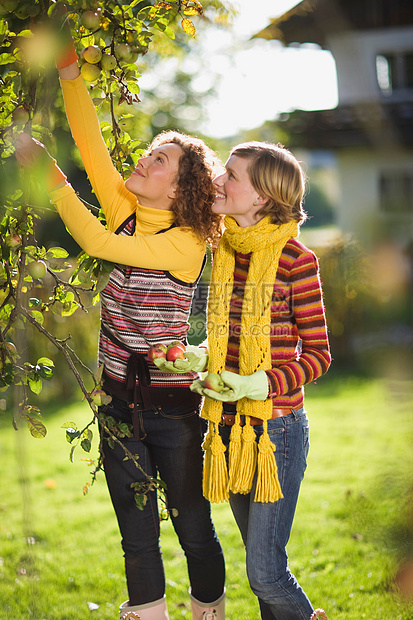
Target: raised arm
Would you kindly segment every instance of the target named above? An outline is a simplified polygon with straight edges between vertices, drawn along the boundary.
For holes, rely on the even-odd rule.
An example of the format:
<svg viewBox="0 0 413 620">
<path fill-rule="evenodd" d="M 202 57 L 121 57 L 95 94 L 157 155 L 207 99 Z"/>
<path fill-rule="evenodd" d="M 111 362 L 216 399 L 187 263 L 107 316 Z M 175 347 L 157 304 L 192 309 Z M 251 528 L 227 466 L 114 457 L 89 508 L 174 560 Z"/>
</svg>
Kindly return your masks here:
<svg viewBox="0 0 413 620">
<path fill-rule="evenodd" d="M 82 78 L 77 62 L 77 56 L 70 34 L 66 31 L 64 35 L 67 39 L 63 52 L 56 62 L 59 73 L 64 98 L 66 113 L 73 137 L 78 147 L 91 184 L 104 211 L 109 229 L 114 231 L 136 208 L 136 197 L 127 190 L 121 176 L 114 166 L 101 133 L 99 122 L 95 108 Z"/>
<path fill-rule="evenodd" d="M 167 228 L 172 222 L 172 212 L 157 210 L 157 215 L 164 218 L 166 232 L 157 234 L 136 234 L 132 236 L 118 235 L 104 227 L 101 223 L 85 206 L 79 198 L 54 159 L 49 154 L 44 145 L 22 132 L 16 141 L 16 157 L 20 165 L 28 170 L 44 176 L 46 188 L 61 217 L 69 231 L 82 249 L 90 255 L 116 263 L 142 268 L 169 271 L 174 276 L 186 282 L 193 282 L 198 278 L 205 253 L 205 245 L 190 229 L 179 227 Z"/>
<path fill-rule="evenodd" d="M 104 227 L 96 217 L 85 207 L 69 184 L 50 192 L 51 202 L 56 205 L 58 211 L 67 228 L 73 237 L 86 253 L 94 257 L 125 265 L 150 269 L 170 271 L 174 275 L 185 282 L 194 282 L 199 275 L 205 251 L 205 246 L 191 230 L 178 227 L 172 228 L 163 233 L 156 234 L 127 236 L 115 234 Z"/>
</svg>

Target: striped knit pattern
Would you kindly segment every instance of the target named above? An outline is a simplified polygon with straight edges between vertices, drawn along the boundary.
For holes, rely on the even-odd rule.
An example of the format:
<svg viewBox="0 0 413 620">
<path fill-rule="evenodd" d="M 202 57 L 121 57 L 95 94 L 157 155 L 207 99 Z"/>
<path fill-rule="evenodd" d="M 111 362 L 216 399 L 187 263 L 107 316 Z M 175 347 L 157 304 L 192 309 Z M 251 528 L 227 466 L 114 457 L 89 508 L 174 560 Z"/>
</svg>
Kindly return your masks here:
<svg viewBox="0 0 413 620">
<path fill-rule="evenodd" d="M 152 345 L 159 343 L 168 344 L 175 340 L 186 341 L 186 335 L 189 328 L 188 316 L 196 283 L 187 284 L 178 280 L 165 271 L 151 270 L 120 265 L 115 265 L 107 285 L 101 294 L 101 319 L 104 327 L 130 350 L 145 354 Z M 110 378 L 123 383 L 125 379 L 127 363 L 130 353 L 113 342 L 101 330 L 99 338 L 99 364 L 104 364 L 106 375 Z M 161 372 L 156 366 L 149 362 L 151 385 L 155 387 L 189 386 L 198 375 L 194 372 L 183 375 Z M 131 217 L 118 234 L 133 235 L 135 227 L 135 218 Z"/>
<path fill-rule="evenodd" d="M 317 257 L 297 239 L 290 239 L 284 248 L 279 261 L 275 285 L 269 285 L 269 292 L 272 296 L 271 327 L 272 369 L 266 371 L 270 385 L 269 398 L 273 398 L 273 406 L 277 408 L 299 408 L 303 406 L 304 392 L 303 385 L 316 379 L 326 372 L 331 362 Z M 230 306 L 230 321 L 226 369 L 238 373 L 239 345 L 242 303 L 254 304 L 254 290 L 246 290 L 246 282 L 251 254 L 236 253 L 233 291 Z"/>
</svg>

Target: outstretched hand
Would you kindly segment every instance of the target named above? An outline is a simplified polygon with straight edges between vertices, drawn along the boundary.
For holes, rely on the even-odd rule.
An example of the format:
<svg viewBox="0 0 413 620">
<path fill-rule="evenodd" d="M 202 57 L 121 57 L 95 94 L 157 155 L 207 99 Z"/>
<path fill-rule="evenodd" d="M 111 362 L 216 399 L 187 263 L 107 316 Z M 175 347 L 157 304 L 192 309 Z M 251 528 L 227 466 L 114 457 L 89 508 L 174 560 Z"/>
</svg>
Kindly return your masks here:
<svg viewBox="0 0 413 620">
<path fill-rule="evenodd" d="M 51 162 L 54 161 L 48 152 L 44 144 L 36 140 L 27 134 L 23 132 L 19 134 L 19 135 L 16 141 L 16 150 L 15 155 L 18 162 L 23 168 L 32 168 L 43 159 L 48 157 Z"/>
<path fill-rule="evenodd" d="M 75 79 L 80 73 L 80 72 L 77 62 L 79 57 L 76 51 L 71 33 L 70 26 L 67 15 L 67 10 L 65 5 L 61 5 L 60 9 L 56 13 L 56 23 L 62 23 L 59 32 L 58 48 L 56 56 L 56 66 L 62 79 Z"/>
<path fill-rule="evenodd" d="M 207 376 L 204 381 L 197 380 L 193 382 L 189 389 L 209 398 L 225 402 L 232 402 L 237 401 L 245 397 L 255 400 L 264 400 L 268 397 L 269 388 L 267 376 L 264 370 L 260 370 L 250 375 L 241 375 L 229 371 L 223 370 L 220 376 L 224 384 L 224 388 L 210 389 Z"/>
<path fill-rule="evenodd" d="M 190 372 L 202 372 L 206 369 L 208 362 L 208 354 L 207 349 L 188 345 L 185 352 L 186 359 L 177 358 L 175 361 L 168 361 L 164 358 L 160 357 L 154 359 L 153 362 L 162 372 L 180 374 L 184 374 Z"/>
<path fill-rule="evenodd" d="M 44 144 L 43 144 L 22 131 L 17 138 L 15 146 L 16 148 L 15 155 L 18 162 L 22 167 L 32 171 L 39 168 L 39 173 L 44 176 L 47 191 L 50 191 L 61 183 L 67 178 L 57 165 L 55 161 L 48 152 Z"/>
</svg>

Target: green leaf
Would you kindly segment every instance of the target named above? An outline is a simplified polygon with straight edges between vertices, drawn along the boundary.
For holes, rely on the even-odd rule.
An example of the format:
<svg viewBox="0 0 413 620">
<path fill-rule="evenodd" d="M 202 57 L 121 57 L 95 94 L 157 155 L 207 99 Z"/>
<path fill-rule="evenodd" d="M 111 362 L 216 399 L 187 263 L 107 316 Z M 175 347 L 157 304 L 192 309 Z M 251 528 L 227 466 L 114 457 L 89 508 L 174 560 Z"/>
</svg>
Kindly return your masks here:
<svg viewBox="0 0 413 620">
<path fill-rule="evenodd" d="M 33 378 L 29 377 L 28 380 L 28 384 L 32 392 L 39 395 L 42 389 L 42 382 L 40 378 L 41 377 Z"/>
<path fill-rule="evenodd" d="M 140 90 L 140 88 L 137 82 L 133 82 L 129 81 L 128 84 L 128 91 L 134 94 L 139 94 Z"/>
<path fill-rule="evenodd" d="M 102 272 L 104 273 L 100 273 L 96 281 L 96 293 L 99 293 L 105 288 L 109 281 L 110 275 L 110 273 L 106 272 Z"/>
<path fill-rule="evenodd" d="M 72 301 L 66 301 L 63 305 L 61 315 L 64 317 L 72 316 L 79 306 L 78 302 Z"/>
<path fill-rule="evenodd" d="M 77 427 L 76 423 L 72 422 L 65 422 L 61 427 L 61 428 L 72 429 L 77 430 Z"/>
<path fill-rule="evenodd" d="M 0 54 L 0 65 L 4 65 L 13 63 L 16 60 L 15 57 L 8 53 L 2 53 L 4 54 Z"/>
<path fill-rule="evenodd" d="M 81 435 L 80 431 L 76 430 L 73 428 L 67 428 L 66 431 L 66 441 L 67 439 L 68 443 L 71 443 Z"/>
<path fill-rule="evenodd" d="M 19 37 L 32 38 L 34 37 L 34 35 L 32 31 L 28 29 L 27 29 L 19 32 L 18 35 Z"/>
<path fill-rule="evenodd" d="M 90 440 L 88 439 L 83 439 L 80 444 L 82 448 L 85 452 L 90 452 L 92 445 Z"/>
<path fill-rule="evenodd" d="M 50 367 L 46 365 L 37 365 L 36 367 L 36 371 L 38 374 L 42 379 L 51 380 L 53 376 L 53 368 Z"/>
<path fill-rule="evenodd" d="M 135 502 L 139 510 L 143 510 L 147 502 L 147 496 L 143 494 L 135 494 L 134 498 L 135 500 Z"/>
<path fill-rule="evenodd" d="M 89 46 L 94 44 L 94 36 L 93 34 L 86 37 L 82 37 L 81 42 L 82 46 L 85 48 Z"/>
<path fill-rule="evenodd" d="M 34 319 L 41 325 L 43 325 L 44 319 L 44 317 L 42 313 L 38 311 L 32 310 L 30 314 L 31 314 Z"/>
<path fill-rule="evenodd" d="M 34 438 L 43 438 L 47 435 L 47 430 L 44 424 L 39 420 L 32 418 L 28 417 L 27 419 L 29 430 L 31 434 Z"/>
<path fill-rule="evenodd" d="M 96 384 L 100 385 L 101 384 L 104 368 L 104 364 L 101 364 L 98 368 L 94 376 L 96 383 Z"/>
<path fill-rule="evenodd" d="M 94 440 L 93 439 L 93 432 L 88 428 L 84 430 L 82 436 L 84 439 L 88 439 L 90 441 Z"/>
<path fill-rule="evenodd" d="M 42 357 L 37 360 L 37 364 L 40 365 L 44 365 L 52 367 L 54 367 L 54 362 L 50 358 L 44 357 Z"/>
<path fill-rule="evenodd" d="M 113 271 L 114 267 L 114 263 L 109 261 L 103 260 L 102 263 L 102 270 L 106 272 L 106 273 L 110 273 Z"/>
<path fill-rule="evenodd" d="M 66 258 L 70 255 L 69 254 L 64 248 L 57 247 L 53 247 L 48 250 L 47 251 L 45 257 L 46 259 L 50 260 L 50 258 Z"/>
</svg>

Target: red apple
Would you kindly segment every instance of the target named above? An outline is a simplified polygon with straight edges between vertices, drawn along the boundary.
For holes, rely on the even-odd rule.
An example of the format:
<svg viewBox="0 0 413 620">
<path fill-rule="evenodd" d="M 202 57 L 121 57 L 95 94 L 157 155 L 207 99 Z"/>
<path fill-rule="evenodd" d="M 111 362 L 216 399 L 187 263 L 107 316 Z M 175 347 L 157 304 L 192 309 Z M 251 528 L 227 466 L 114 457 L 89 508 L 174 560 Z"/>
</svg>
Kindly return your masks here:
<svg viewBox="0 0 413 620">
<path fill-rule="evenodd" d="M 150 348 L 148 353 L 148 357 L 151 362 L 156 358 L 161 357 L 165 359 L 166 359 L 167 348 L 164 344 L 158 343 Z"/>
<path fill-rule="evenodd" d="M 185 351 L 181 346 L 175 345 L 170 347 L 169 347 L 166 354 L 166 359 L 169 361 L 174 361 L 177 359 L 186 359 L 185 355 Z"/>
<path fill-rule="evenodd" d="M 168 350 L 173 347 L 176 346 L 180 347 L 183 351 L 186 351 L 186 346 L 180 341 L 172 341 L 168 346 L 167 348 Z"/>
<path fill-rule="evenodd" d="M 204 380 L 203 384 L 205 388 L 207 388 L 220 393 L 224 390 L 225 386 L 225 384 L 219 374 L 215 373 L 209 373 Z"/>
<path fill-rule="evenodd" d="M 13 249 L 18 247 L 22 244 L 22 240 L 21 236 L 17 233 L 12 233 L 8 235 L 7 234 L 6 240 L 5 238 L 6 243 L 9 247 Z"/>
</svg>

